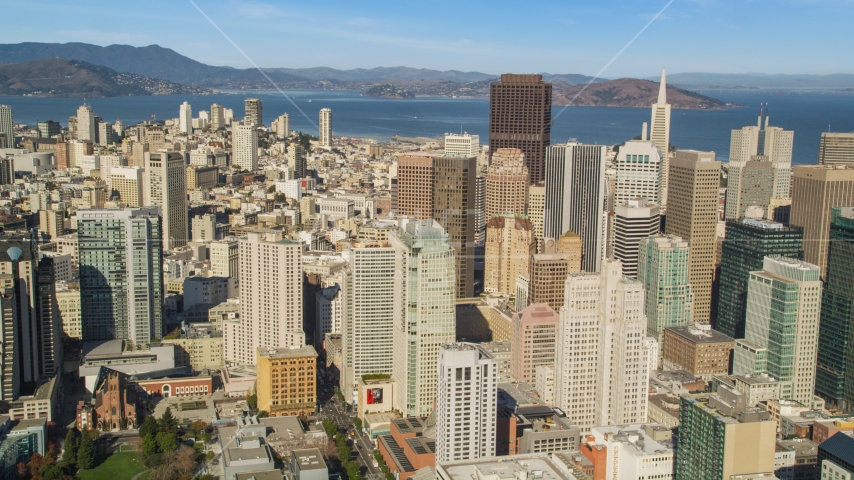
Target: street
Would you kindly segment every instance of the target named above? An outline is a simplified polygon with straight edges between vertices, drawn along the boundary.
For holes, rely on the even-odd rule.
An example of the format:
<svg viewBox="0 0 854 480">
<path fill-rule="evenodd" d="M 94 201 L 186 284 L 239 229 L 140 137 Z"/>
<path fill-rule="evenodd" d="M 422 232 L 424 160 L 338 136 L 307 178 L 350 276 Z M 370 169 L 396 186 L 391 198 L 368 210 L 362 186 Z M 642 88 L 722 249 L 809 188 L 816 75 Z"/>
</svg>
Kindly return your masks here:
<svg viewBox="0 0 854 480">
<path fill-rule="evenodd" d="M 351 450 L 356 453 L 359 463 L 364 467 L 363 472 L 363 478 L 375 480 L 384 479 L 385 475 L 378 467 L 374 467 L 374 460 L 372 444 L 369 436 L 364 434 L 360 431 L 355 431 L 355 427 L 353 423 L 353 418 L 355 414 L 348 413 L 335 395 L 332 396 L 322 407 L 318 417 L 322 420 L 330 420 L 336 423 L 348 438 L 351 442 Z M 351 432 L 356 432 L 356 437 L 351 436 Z"/>
</svg>

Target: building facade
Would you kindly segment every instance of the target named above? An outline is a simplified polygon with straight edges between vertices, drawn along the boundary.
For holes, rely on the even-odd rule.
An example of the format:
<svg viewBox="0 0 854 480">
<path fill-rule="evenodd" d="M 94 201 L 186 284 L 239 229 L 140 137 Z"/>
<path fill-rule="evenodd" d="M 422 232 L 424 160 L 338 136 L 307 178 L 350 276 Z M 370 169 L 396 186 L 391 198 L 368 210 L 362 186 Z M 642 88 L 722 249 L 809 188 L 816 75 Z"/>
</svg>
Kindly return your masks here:
<svg viewBox="0 0 854 480">
<path fill-rule="evenodd" d="M 317 411 L 317 390 L 316 386 L 317 370 L 317 353 L 312 345 L 308 345 L 300 348 L 259 348 L 257 354 L 257 401 L 258 409 L 268 412 L 271 416 L 310 415 Z"/>
<path fill-rule="evenodd" d="M 689 281 L 689 245 L 679 237 L 662 235 L 654 235 L 642 240 L 639 245 L 638 264 L 638 280 L 643 285 L 645 296 L 644 306 L 647 323 L 647 336 L 657 339 L 660 349 L 664 347 L 664 328 L 690 325 L 692 321 L 693 295 Z"/>
<path fill-rule="evenodd" d="M 487 235 L 484 258 L 484 291 L 491 292 L 511 293 L 515 291 L 516 279 L 519 275 L 527 275 L 529 271 L 529 264 L 531 257 L 536 251 L 536 243 L 533 231 L 533 226 L 527 216 L 508 214 L 498 214 L 491 217 L 487 224 Z"/>
</svg>

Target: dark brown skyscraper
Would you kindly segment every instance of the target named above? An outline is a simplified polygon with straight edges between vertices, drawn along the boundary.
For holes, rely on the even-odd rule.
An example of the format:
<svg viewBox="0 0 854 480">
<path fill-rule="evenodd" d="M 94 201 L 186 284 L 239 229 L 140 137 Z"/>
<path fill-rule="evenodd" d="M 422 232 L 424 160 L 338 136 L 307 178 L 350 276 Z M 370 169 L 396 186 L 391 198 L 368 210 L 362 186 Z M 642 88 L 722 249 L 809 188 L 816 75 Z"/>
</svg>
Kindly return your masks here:
<svg viewBox="0 0 854 480">
<path fill-rule="evenodd" d="M 500 148 L 518 148 L 524 153 L 531 183 L 543 182 L 545 178 L 545 150 L 550 144 L 552 85 L 544 82 L 540 74 L 502 74 L 499 82 L 491 83 L 490 98 L 490 116 L 489 149 L 491 153 Z"/>
</svg>

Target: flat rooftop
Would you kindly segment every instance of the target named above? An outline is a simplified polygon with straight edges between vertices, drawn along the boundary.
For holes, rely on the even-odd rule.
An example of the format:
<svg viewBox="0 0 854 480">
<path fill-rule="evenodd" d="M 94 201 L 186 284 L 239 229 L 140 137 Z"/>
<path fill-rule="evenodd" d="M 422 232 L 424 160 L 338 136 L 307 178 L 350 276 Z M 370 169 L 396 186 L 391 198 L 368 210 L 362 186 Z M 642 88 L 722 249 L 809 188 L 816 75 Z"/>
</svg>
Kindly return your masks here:
<svg viewBox="0 0 854 480">
<path fill-rule="evenodd" d="M 700 344 L 715 343 L 730 343 L 734 342 L 734 339 L 726 335 L 711 329 L 705 330 L 707 329 L 700 330 L 693 326 L 682 326 L 678 327 L 667 327 L 665 330 L 669 331 L 694 343 Z"/>
<path fill-rule="evenodd" d="M 324 470 L 328 468 L 319 449 L 315 448 L 311 448 L 309 449 L 292 450 L 292 456 L 296 458 L 299 467 L 301 471 L 310 470 Z"/>
<path fill-rule="evenodd" d="M 270 348 L 258 347 L 258 355 L 275 359 L 284 358 L 316 357 L 317 353 L 313 346 L 308 345 L 298 348 Z"/>
</svg>

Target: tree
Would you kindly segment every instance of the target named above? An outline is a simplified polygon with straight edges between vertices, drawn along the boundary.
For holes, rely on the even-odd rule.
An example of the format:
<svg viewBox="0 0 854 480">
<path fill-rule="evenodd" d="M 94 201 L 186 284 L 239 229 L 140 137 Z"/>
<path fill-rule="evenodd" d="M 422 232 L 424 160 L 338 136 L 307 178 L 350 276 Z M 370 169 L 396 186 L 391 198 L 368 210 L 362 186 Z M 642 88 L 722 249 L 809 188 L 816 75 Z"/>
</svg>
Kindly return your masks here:
<svg viewBox="0 0 854 480">
<path fill-rule="evenodd" d="M 147 415 L 139 429 L 139 435 L 144 438 L 150 434 L 155 436 L 158 432 L 158 423 L 152 415 Z"/>
<path fill-rule="evenodd" d="M 266 418 L 270 416 L 268 412 L 264 410 L 260 410 L 256 415 L 257 418 Z"/>
<path fill-rule="evenodd" d="M 77 437 L 75 429 L 69 429 L 64 441 L 63 448 L 64 448 L 63 459 L 70 464 L 76 464 L 79 445 L 79 441 Z"/>
<path fill-rule="evenodd" d="M 200 436 L 200 440 L 205 444 L 209 444 L 210 443 L 212 439 L 211 434 L 206 431 L 203 431 Z"/>
<path fill-rule="evenodd" d="M 158 430 L 161 432 L 173 432 L 177 431 L 177 420 L 173 416 L 171 411 L 171 407 L 167 407 L 158 424 Z"/>
<path fill-rule="evenodd" d="M 94 441 L 89 430 L 83 432 L 78 450 L 77 460 L 76 464 L 79 469 L 84 470 L 92 468 L 94 466 L 95 454 Z"/>
<path fill-rule="evenodd" d="M 46 465 L 41 469 L 40 474 L 42 480 L 62 480 L 64 473 L 62 468 L 56 464 L 52 463 Z"/>
<path fill-rule="evenodd" d="M 358 431 L 361 431 L 362 429 L 362 422 L 360 418 L 357 417 L 353 419 L 353 421 L 354 425 Z"/>
<path fill-rule="evenodd" d="M 338 426 L 333 421 L 329 420 L 323 420 L 322 425 L 328 437 L 333 438 L 338 431 Z"/>
<path fill-rule="evenodd" d="M 175 433 L 165 432 L 159 432 L 156 437 L 157 444 L 161 452 L 172 452 L 176 450 L 178 446 L 177 441 L 177 437 Z"/>
<path fill-rule="evenodd" d="M 268 186 L 267 193 L 274 193 L 276 190 L 276 186 L 274 185 Z"/>
<path fill-rule="evenodd" d="M 157 443 L 153 433 L 149 433 L 144 437 L 143 444 L 143 456 L 147 457 L 157 452 Z"/>
<path fill-rule="evenodd" d="M 257 395 L 256 393 L 252 393 L 252 394 L 247 396 L 247 404 L 249 408 L 253 410 L 257 408 Z"/>
</svg>

